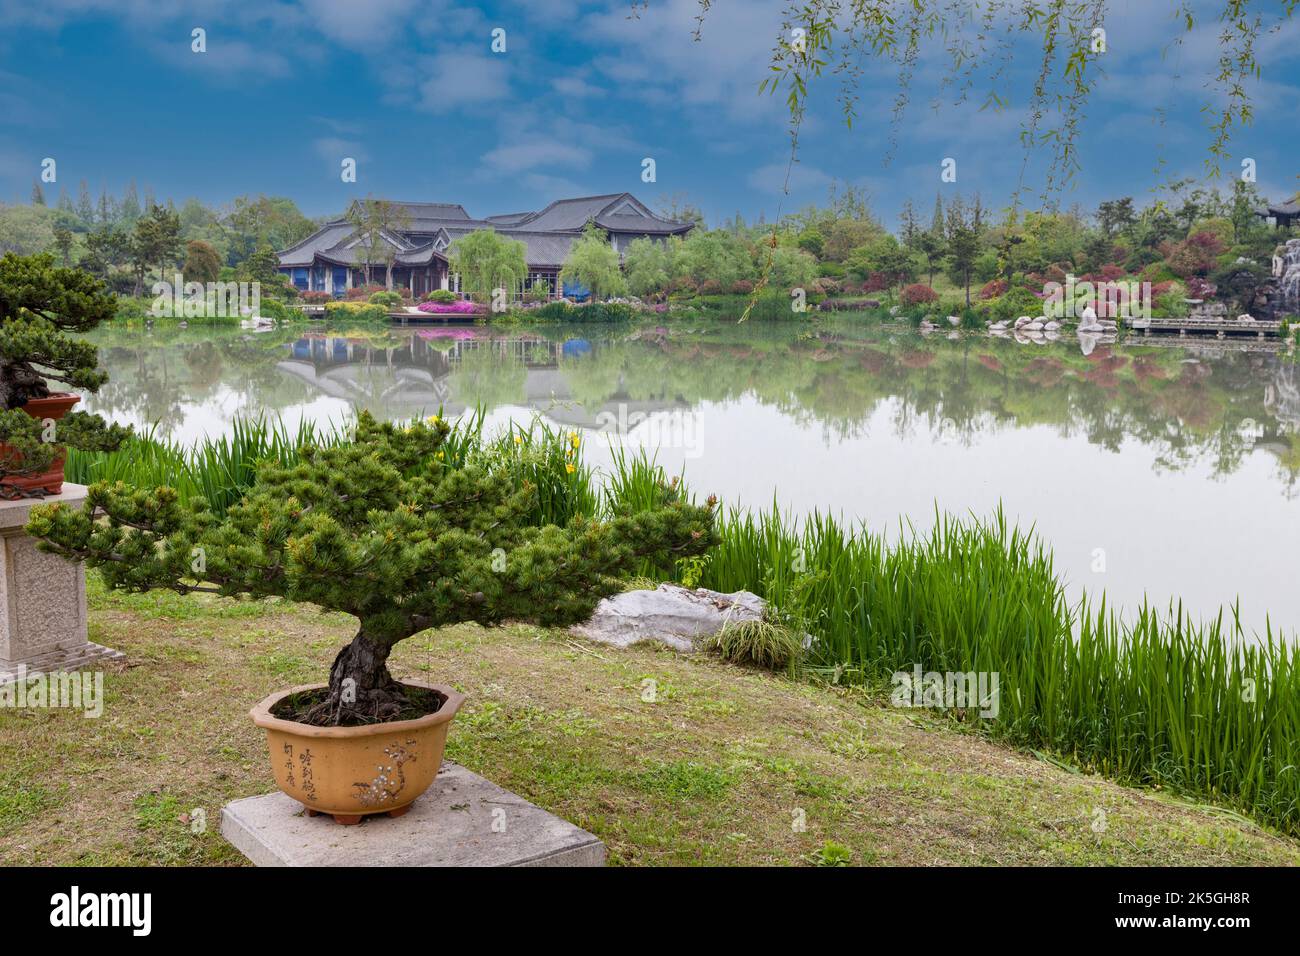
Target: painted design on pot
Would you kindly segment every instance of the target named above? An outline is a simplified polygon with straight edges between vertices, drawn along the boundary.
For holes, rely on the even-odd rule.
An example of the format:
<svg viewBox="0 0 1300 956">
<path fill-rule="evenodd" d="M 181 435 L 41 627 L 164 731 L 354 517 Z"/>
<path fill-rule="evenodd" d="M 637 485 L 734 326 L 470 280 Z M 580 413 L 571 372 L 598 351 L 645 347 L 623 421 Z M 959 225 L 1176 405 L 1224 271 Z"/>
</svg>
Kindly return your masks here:
<svg viewBox="0 0 1300 956">
<path fill-rule="evenodd" d="M 408 739 L 403 746 L 395 744 L 384 749 L 384 754 L 392 760 L 392 764 L 381 764 L 376 767 L 377 775 L 369 784 L 357 782 L 352 785 L 357 791 L 356 798 L 364 806 L 375 806 L 394 801 L 404 788 L 406 783 L 403 767 L 404 763 L 417 759 L 405 749 L 416 744 L 415 739 Z"/>
<path fill-rule="evenodd" d="M 317 797 L 311 769 L 312 755 L 309 748 L 304 748 L 300 756 L 301 778 L 301 786 L 309 800 L 315 801 Z"/>
</svg>

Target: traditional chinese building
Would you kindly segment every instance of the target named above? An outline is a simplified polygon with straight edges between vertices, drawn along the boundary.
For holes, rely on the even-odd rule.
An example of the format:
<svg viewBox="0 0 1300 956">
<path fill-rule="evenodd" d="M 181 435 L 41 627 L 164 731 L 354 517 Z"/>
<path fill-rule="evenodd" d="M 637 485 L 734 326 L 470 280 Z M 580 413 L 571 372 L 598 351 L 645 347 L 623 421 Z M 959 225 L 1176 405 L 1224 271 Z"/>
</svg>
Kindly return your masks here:
<svg viewBox="0 0 1300 956">
<path fill-rule="evenodd" d="M 278 253 L 281 269 L 301 291 L 324 291 L 340 297 L 351 287 L 366 284 L 366 256 L 371 257 L 371 281 L 402 289 L 418 297 L 438 288 L 459 291 L 459 277 L 449 272 L 448 247 L 458 239 L 477 230 L 490 229 L 524 243 L 528 272 L 527 287 L 544 284 L 552 295 L 560 294 L 559 272 L 571 246 L 590 222 L 606 231 L 614 248 L 622 255 L 631 241 L 642 236 L 662 239 L 687 233 L 694 224 L 660 217 L 629 193 L 556 200 L 539 211 L 504 214 L 475 220 L 460 204 L 405 202 L 393 202 L 401 227 L 381 232 L 380 239 L 389 246 L 379 262 L 347 217 L 328 222 L 309 237 Z"/>
<path fill-rule="evenodd" d="M 1290 201 L 1269 205 L 1257 211 L 1257 215 L 1265 219 L 1273 219 L 1275 225 L 1281 229 L 1287 229 L 1300 218 L 1300 194 L 1296 194 Z"/>
</svg>

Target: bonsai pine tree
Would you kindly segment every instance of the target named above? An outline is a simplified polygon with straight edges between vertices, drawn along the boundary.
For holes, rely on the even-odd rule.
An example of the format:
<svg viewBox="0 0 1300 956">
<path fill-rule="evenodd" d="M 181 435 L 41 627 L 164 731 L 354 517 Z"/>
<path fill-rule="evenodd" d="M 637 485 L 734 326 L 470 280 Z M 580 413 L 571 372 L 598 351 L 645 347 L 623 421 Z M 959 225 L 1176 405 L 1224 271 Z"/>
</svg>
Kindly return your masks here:
<svg viewBox="0 0 1300 956">
<path fill-rule="evenodd" d="M 58 504 L 34 507 L 28 527 L 43 549 L 100 568 L 108 586 L 129 591 L 167 588 L 183 593 L 209 591 L 223 595 L 278 596 L 355 616 L 359 631 L 332 663 L 327 695 L 298 719 L 317 724 L 372 722 L 394 718 L 411 702 L 386 666 L 395 644 L 428 628 L 469 621 L 487 625 L 514 619 L 555 626 L 585 619 L 600 598 L 619 589 L 616 577 L 642 558 L 700 555 L 714 542 L 713 499 L 701 507 L 685 501 L 674 485 L 660 485 L 653 508 L 600 520 L 578 517 L 563 527 L 528 522 L 538 491 L 530 484 L 517 485 L 498 461 L 480 453 L 458 466 L 445 462 L 448 424 L 436 418 L 401 428 L 361 413 L 352 442 L 326 448 L 303 446 L 297 464 L 260 463 L 248 493 L 220 519 L 203 503 L 185 508 L 171 489 L 142 490 L 104 483 L 93 486 L 82 509 Z"/>
<path fill-rule="evenodd" d="M 8 253 L 0 258 L 0 440 L 6 447 L 0 448 L 0 479 L 43 472 L 69 446 L 91 451 L 115 448 L 130 431 L 118 425 L 108 426 L 101 417 L 80 411 L 67 414 L 52 428 L 20 409 L 31 400 L 50 396 L 48 378 L 94 393 L 108 378 L 97 366 L 97 350 L 92 344 L 69 337 L 68 333 L 86 332 L 115 314 L 116 302 L 101 281 L 80 270 L 56 266 L 50 254 L 24 256 Z"/>
</svg>

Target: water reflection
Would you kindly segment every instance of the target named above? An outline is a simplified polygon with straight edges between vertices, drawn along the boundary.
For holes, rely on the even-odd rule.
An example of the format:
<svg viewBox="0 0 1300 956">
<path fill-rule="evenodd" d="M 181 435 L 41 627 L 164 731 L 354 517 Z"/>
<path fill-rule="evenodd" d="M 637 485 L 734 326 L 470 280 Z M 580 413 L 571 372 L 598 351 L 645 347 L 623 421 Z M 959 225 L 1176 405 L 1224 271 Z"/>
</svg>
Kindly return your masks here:
<svg viewBox="0 0 1300 956">
<path fill-rule="evenodd" d="M 1038 525 L 1075 588 L 1102 589 L 1125 603 L 1186 595 L 1203 611 L 1241 595 L 1249 622 L 1261 626 L 1266 608 L 1289 631 L 1300 622 L 1290 551 L 1300 532 L 1296 479 L 1300 468 L 1300 374 L 1292 355 L 1252 343 L 1141 342 L 1120 346 L 1097 342 L 1086 356 L 1076 341 L 1022 344 L 1008 338 L 924 336 L 896 328 L 715 323 L 690 327 L 489 329 L 479 328 L 295 328 L 256 333 L 209 327 L 97 330 L 94 337 L 111 380 L 89 407 L 136 425 L 158 422 L 158 433 L 182 442 L 222 431 L 240 412 L 337 422 L 362 406 L 389 418 L 486 406 L 491 425 L 542 414 L 553 422 L 586 431 L 597 465 L 609 461 L 604 437 L 657 448 L 665 467 L 685 470 L 692 486 L 749 507 L 779 502 L 797 512 L 832 511 L 888 529 L 904 518 L 926 523 L 935 507 L 984 514 L 1002 501 L 1015 518 Z"/>
</svg>

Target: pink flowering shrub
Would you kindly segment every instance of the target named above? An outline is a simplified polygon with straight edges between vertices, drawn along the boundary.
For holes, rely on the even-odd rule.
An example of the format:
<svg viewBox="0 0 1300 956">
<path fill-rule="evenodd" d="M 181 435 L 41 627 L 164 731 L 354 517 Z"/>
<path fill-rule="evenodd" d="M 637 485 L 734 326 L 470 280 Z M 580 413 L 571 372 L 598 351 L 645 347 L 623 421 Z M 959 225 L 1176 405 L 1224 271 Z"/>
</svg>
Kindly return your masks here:
<svg viewBox="0 0 1300 956">
<path fill-rule="evenodd" d="M 467 300 L 458 300 L 448 303 L 429 301 L 420 303 L 417 308 L 420 312 L 431 314 L 443 314 L 472 315 L 477 314 L 480 310 L 476 304 Z"/>
</svg>

